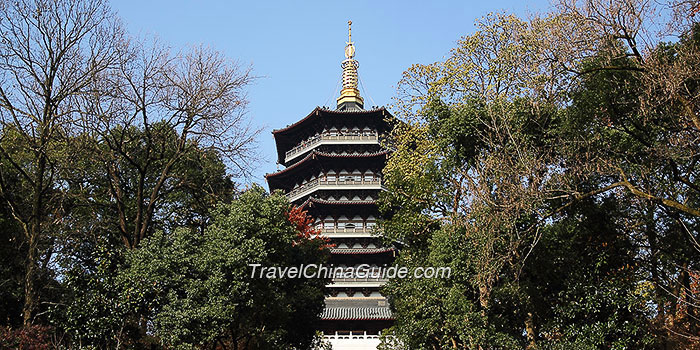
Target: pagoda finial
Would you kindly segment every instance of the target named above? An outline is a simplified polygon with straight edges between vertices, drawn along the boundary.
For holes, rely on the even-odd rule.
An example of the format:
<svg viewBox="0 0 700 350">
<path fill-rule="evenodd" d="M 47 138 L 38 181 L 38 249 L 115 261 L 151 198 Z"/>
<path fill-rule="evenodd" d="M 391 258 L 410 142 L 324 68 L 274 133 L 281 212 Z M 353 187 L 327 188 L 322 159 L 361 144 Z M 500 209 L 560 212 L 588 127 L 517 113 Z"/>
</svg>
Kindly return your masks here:
<svg viewBox="0 0 700 350">
<path fill-rule="evenodd" d="M 354 58 L 355 51 L 353 43 L 351 37 L 351 29 L 352 21 L 348 21 L 348 41 L 346 44 L 345 53 L 345 58 L 350 59 Z"/>
<path fill-rule="evenodd" d="M 357 68 L 359 67 L 359 63 L 354 59 L 355 53 L 354 43 L 352 42 L 351 31 L 352 21 L 348 21 L 348 41 L 345 48 L 345 55 L 346 59 L 342 62 L 341 66 L 343 70 L 343 88 L 340 96 L 337 100 L 337 109 L 363 109 L 363 100 L 360 96 L 358 88 L 358 77 Z"/>
</svg>

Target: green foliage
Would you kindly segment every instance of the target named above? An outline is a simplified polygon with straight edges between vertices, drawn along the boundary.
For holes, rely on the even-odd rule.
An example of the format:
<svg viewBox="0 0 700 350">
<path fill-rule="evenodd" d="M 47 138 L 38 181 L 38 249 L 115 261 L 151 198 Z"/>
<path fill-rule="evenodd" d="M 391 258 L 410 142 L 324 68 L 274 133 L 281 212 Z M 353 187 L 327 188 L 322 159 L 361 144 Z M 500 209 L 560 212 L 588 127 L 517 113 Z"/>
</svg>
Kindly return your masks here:
<svg viewBox="0 0 700 350">
<path fill-rule="evenodd" d="M 26 254 L 21 247 L 22 238 L 22 234 L 21 230 L 15 221 L 11 219 L 7 206 L 0 206 L 0 238 L 0 325 L 18 327 L 21 323 L 21 308 L 23 300 L 24 259 L 26 259 Z"/>
<path fill-rule="evenodd" d="M 455 273 L 450 280 L 392 280 L 385 288 L 396 314 L 397 322 L 383 342 L 383 348 L 486 348 L 599 349 L 690 348 L 697 345 L 698 309 L 690 304 L 700 296 L 697 234 L 699 225 L 697 141 L 698 133 L 698 37 L 696 27 L 676 43 L 659 43 L 642 55 L 634 45 L 635 39 L 608 22 L 592 22 L 591 17 L 635 16 L 636 6 L 621 10 L 614 4 L 589 3 L 525 23 L 502 15 L 489 16 L 479 23 L 477 32 L 462 39 L 444 62 L 409 68 L 400 83 L 398 107 L 405 121 L 395 127 L 389 144 L 394 150 L 383 173 L 389 192 L 382 195 L 380 206 L 386 219 L 381 224 L 387 239 L 403 244 L 396 264 L 404 266 L 450 266 Z M 570 41 L 570 34 L 591 29 L 589 41 Z M 510 70 L 505 62 L 515 62 L 517 54 L 532 60 Z M 489 40 L 499 41 L 490 51 L 480 49 Z"/>
<path fill-rule="evenodd" d="M 70 338 L 70 343 L 83 347 L 96 349 L 107 348 L 117 348 L 135 338 L 133 335 L 138 333 L 136 322 L 137 313 L 140 309 L 139 300 L 133 298 L 127 293 L 132 287 L 122 283 L 120 275 L 124 267 L 123 249 L 113 249 L 103 242 L 88 253 L 82 256 L 83 261 L 67 260 L 63 262 L 65 270 L 63 285 L 66 293 L 63 298 L 65 304 L 56 306 L 52 309 L 53 323 L 65 331 Z"/>
<path fill-rule="evenodd" d="M 326 258 L 320 241 L 306 240 L 298 244 L 293 244 L 299 233 L 286 217 L 289 205 L 285 197 L 279 194 L 269 195 L 260 187 L 252 187 L 231 204 L 219 206 L 213 216 L 212 224 L 200 236 L 187 229 L 177 229 L 170 235 L 159 232 L 144 242 L 143 246 L 127 255 L 128 268 L 122 276 L 127 296 L 141 301 L 155 333 L 165 344 L 178 348 L 192 348 L 199 345 L 221 342 L 237 347 L 241 344 L 261 349 L 304 348 L 309 345 L 315 333 L 313 322 L 322 309 L 324 280 L 251 278 L 251 263 L 266 266 L 296 266 L 302 263 L 320 263 Z"/>
<path fill-rule="evenodd" d="M 328 256 L 325 241 L 307 238 L 300 240 L 299 226 L 289 220 L 289 203 L 282 194 L 269 195 L 261 187 L 253 186 L 229 204 L 222 203 L 212 210 L 211 225 L 201 232 L 194 228 L 180 227 L 171 232 L 157 231 L 137 249 L 128 250 L 114 242 L 100 241 L 89 250 L 83 245 L 82 261 L 69 260 L 64 263 L 65 272 L 66 305 L 54 308 L 54 322 L 68 333 L 72 344 L 96 348 L 137 347 L 157 343 L 173 348 L 184 349 L 222 344 L 226 346 L 265 349 L 292 348 L 305 349 L 316 339 L 314 325 L 323 307 L 323 289 L 326 281 L 322 279 L 280 279 L 252 278 L 250 263 L 265 266 L 294 266 L 324 262 Z"/>
</svg>

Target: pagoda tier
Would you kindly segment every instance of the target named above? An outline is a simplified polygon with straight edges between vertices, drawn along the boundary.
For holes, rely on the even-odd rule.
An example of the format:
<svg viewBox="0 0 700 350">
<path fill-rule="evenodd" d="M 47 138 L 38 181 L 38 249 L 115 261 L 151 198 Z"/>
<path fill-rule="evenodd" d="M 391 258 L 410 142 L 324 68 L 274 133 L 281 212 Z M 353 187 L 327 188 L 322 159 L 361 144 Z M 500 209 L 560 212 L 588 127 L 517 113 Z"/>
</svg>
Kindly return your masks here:
<svg viewBox="0 0 700 350">
<path fill-rule="evenodd" d="M 384 248 L 368 249 L 364 249 L 359 252 L 352 254 L 347 254 L 344 252 L 336 252 L 332 255 L 330 263 L 334 266 L 354 266 L 367 265 L 373 267 L 386 267 L 391 266 L 396 251 L 392 248 L 388 248 Z"/>
<path fill-rule="evenodd" d="M 385 108 L 363 109 L 363 99 L 359 96 L 357 69 L 359 65 L 354 59 L 354 47 L 351 40 L 346 48 L 346 60 L 342 61 L 343 75 L 343 86 L 336 110 L 318 107 L 298 122 L 273 132 L 276 144 L 278 161 L 285 169 L 265 176 L 270 189 L 284 192 L 291 203 L 304 209 L 311 215 L 321 235 L 327 237 L 332 245 L 328 266 L 358 271 L 365 274 L 333 276 L 326 289 L 325 307 L 318 327 L 336 350 L 351 349 L 376 349 L 381 330 L 391 326 L 393 318 L 388 301 L 380 292 L 382 286 L 387 280 L 379 270 L 391 266 L 396 253 L 393 246 L 384 246 L 376 231 L 376 223 L 380 213 L 376 202 L 384 189 L 382 170 L 386 164 L 388 153 L 382 146 L 383 137 L 389 133 L 391 116 Z"/>
<path fill-rule="evenodd" d="M 298 122 L 281 129 L 273 131 L 277 149 L 278 163 L 288 166 L 302 158 L 309 152 L 319 147 L 327 145 L 372 145 L 379 149 L 381 137 L 389 131 L 389 126 L 385 119 L 390 115 L 384 107 L 366 111 L 362 110 L 342 111 L 317 107 L 309 115 Z"/>
<path fill-rule="evenodd" d="M 363 152 L 347 152 L 343 150 L 328 150 L 327 152 L 313 151 L 307 154 L 304 158 L 283 170 L 266 176 L 267 181 L 271 191 L 278 189 L 288 192 L 296 190 L 301 191 L 312 186 L 327 186 L 331 188 L 343 185 L 352 186 L 380 185 L 381 181 L 381 171 L 386 161 L 387 151 Z"/>
</svg>

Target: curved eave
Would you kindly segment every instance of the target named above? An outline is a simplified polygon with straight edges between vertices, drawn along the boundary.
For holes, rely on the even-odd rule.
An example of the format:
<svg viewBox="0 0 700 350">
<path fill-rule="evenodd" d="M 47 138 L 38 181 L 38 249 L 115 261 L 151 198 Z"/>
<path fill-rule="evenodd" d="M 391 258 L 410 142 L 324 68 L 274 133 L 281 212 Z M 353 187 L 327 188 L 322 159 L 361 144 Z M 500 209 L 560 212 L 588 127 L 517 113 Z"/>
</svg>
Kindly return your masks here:
<svg viewBox="0 0 700 350">
<path fill-rule="evenodd" d="M 319 107 L 317 107 L 305 117 L 298 121 L 283 128 L 273 130 L 272 132 L 275 137 L 279 135 L 283 135 L 289 132 L 298 126 L 299 126 L 315 119 L 314 117 L 320 117 L 324 114 L 331 115 L 351 115 L 372 114 L 384 111 L 383 115 L 389 114 L 385 107 L 381 107 L 367 110 L 343 110 L 345 111 L 327 109 Z"/>
<path fill-rule="evenodd" d="M 325 200 L 311 197 L 304 201 L 301 205 L 302 208 L 312 207 L 316 205 L 376 205 L 378 201 L 374 200 L 367 200 L 355 201 L 347 200 L 343 201 L 339 200 Z"/>
<path fill-rule="evenodd" d="M 393 320 L 394 318 L 393 314 L 389 308 L 380 307 L 376 308 L 372 308 L 362 307 L 358 308 L 346 307 L 340 308 L 325 308 L 321 316 L 321 319 L 327 321 L 363 320 L 369 321 L 370 320 Z"/>
<path fill-rule="evenodd" d="M 367 110 L 346 110 L 342 111 L 338 110 L 333 110 L 320 107 L 317 107 L 305 117 L 298 121 L 283 128 L 274 130 L 272 132 L 276 145 L 278 157 L 278 162 L 282 165 L 285 161 L 285 152 L 294 147 L 294 142 L 285 142 L 287 137 L 294 134 L 296 129 L 308 127 L 321 118 L 326 117 L 351 116 L 369 115 L 378 114 L 382 117 L 378 119 L 382 121 L 388 116 L 392 115 L 383 107 Z M 386 127 L 388 132 L 389 127 L 387 123 Z"/>
<path fill-rule="evenodd" d="M 373 153 L 355 154 L 336 154 L 313 151 L 302 159 L 291 166 L 287 168 L 277 172 L 265 175 L 266 180 L 271 191 L 275 189 L 282 189 L 289 190 L 286 186 L 282 186 L 278 181 L 283 182 L 283 179 L 296 175 L 297 171 L 302 171 L 305 167 L 315 161 L 319 161 L 323 158 L 328 159 L 357 158 L 374 158 L 385 157 L 389 153 L 386 151 L 382 151 Z"/>
</svg>

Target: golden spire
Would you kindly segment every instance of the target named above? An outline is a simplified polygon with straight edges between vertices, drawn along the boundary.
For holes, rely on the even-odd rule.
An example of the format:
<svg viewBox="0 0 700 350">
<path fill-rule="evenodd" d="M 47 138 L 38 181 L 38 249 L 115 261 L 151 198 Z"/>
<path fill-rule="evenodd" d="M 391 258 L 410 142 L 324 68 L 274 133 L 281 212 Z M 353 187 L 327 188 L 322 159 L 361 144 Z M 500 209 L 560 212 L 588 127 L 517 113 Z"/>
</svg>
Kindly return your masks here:
<svg viewBox="0 0 700 350">
<path fill-rule="evenodd" d="M 354 46 L 351 37 L 351 29 L 352 21 L 348 21 L 348 27 L 349 25 L 348 32 L 348 42 L 346 43 L 345 56 L 348 59 L 352 59 L 354 56 L 354 52 L 355 54 Z"/>
<path fill-rule="evenodd" d="M 358 88 L 358 77 L 357 68 L 359 67 L 359 63 L 354 59 L 355 53 L 354 43 L 352 42 L 351 35 L 351 29 L 352 21 L 348 21 L 348 41 L 345 48 L 345 55 L 346 59 L 342 62 L 341 66 L 343 70 L 343 74 L 342 78 L 343 82 L 343 88 L 340 96 L 337 100 L 337 105 L 338 109 L 357 109 L 353 107 L 363 108 L 363 100 L 360 96 Z"/>
</svg>

